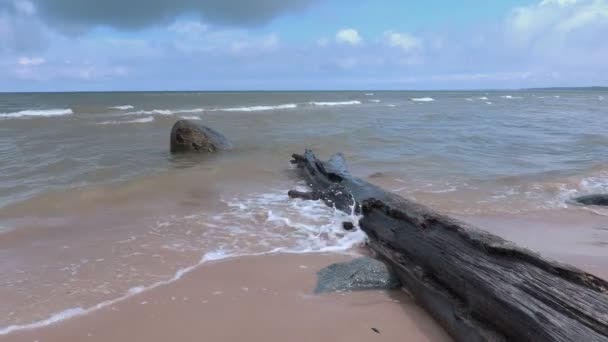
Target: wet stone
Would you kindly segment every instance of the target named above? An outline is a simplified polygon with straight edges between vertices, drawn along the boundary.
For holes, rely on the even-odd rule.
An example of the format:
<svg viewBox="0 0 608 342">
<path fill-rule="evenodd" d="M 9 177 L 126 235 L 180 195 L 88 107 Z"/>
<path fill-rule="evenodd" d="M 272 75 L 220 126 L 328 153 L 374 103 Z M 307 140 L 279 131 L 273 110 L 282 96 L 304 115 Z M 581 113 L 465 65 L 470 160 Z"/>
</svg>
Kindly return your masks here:
<svg viewBox="0 0 608 342">
<path fill-rule="evenodd" d="M 580 204 L 587 205 L 604 206 L 608 206 L 608 194 L 594 194 L 596 195 L 591 195 L 574 198 L 574 201 Z"/>
<path fill-rule="evenodd" d="M 384 263 L 375 259 L 368 257 L 362 257 L 349 262 L 333 264 L 319 271 L 317 274 L 318 279 L 315 293 L 323 293 L 341 291 L 374 290 L 372 289 L 395 289 L 401 287 L 400 282 L 394 273 L 391 272 Z"/>
<path fill-rule="evenodd" d="M 355 228 L 353 223 L 351 222 L 347 222 L 347 221 L 342 223 L 343 228 L 347 231 L 351 231 Z"/>
</svg>

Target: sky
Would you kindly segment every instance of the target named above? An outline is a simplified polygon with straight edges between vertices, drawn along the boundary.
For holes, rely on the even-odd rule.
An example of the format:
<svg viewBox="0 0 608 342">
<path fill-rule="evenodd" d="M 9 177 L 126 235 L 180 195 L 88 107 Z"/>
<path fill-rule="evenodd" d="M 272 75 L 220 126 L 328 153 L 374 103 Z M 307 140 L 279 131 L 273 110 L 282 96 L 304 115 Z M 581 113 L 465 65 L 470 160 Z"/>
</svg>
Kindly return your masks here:
<svg viewBox="0 0 608 342">
<path fill-rule="evenodd" d="M 110 91 L 133 90 L 244 90 L 481 89 L 572 86 L 607 86 L 608 79 L 608 0 L 424 0 L 103 0 L 0 0 L 0 91 Z"/>
</svg>

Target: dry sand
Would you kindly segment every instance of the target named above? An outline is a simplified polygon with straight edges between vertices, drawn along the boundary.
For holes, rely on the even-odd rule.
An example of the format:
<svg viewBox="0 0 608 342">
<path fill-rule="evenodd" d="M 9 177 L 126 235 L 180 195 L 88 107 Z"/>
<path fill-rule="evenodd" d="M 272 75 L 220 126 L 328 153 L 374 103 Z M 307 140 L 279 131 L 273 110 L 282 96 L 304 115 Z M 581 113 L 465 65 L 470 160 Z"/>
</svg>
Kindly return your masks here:
<svg viewBox="0 0 608 342">
<path fill-rule="evenodd" d="M 351 260 L 352 256 L 324 254 L 320 255 L 278 255 L 242 258 L 202 265 L 176 282 L 149 290 L 87 315 L 74 318 L 49 326 L 14 333 L 0 337 L 0 341 L 57 342 L 78 341 L 104 342 L 115 341 L 248 341 L 333 341 L 451 341 L 445 332 L 402 291 L 375 291 L 316 295 L 312 293 L 316 280 L 315 272 L 333 262 Z"/>
</svg>

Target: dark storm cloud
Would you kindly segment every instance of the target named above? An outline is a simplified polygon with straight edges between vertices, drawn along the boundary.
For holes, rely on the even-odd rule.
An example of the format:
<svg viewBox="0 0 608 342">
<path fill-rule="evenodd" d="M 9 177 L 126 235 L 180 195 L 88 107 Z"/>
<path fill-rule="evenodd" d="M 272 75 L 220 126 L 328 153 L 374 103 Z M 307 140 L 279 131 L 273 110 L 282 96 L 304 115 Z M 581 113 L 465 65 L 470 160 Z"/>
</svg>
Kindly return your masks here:
<svg viewBox="0 0 608 342">
<path fill-rule="evenodd" d="M 125 29 L 135 29 L 169 21 L 180 15 L 195 14 L 199 15 L 209 22 L 220 24 L 250 26 L 263 23 L 282 13 L 301 9 L 318 0 L 100 0 L 34 0 L 40 14 L 51 23 L 68 27 L 73 26 L 88 27 L 86 26 L 105 25 Z"/>
</svg>

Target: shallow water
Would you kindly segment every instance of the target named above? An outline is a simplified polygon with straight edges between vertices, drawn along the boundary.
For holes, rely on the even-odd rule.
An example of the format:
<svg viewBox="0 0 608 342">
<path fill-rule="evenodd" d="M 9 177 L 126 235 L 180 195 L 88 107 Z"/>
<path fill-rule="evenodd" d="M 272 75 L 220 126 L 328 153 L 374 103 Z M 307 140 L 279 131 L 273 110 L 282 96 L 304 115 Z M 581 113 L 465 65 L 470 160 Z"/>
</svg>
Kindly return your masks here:
<svg viewBox="0 0 608 342">
<path fill-rule="evenodd" d="M 226 93 L 126 93 L 0 94 L 0 259 L 0 300 L 0 330 L 11 325 L 25 325 L 71 308 L 88 308 L 158 282 L 172 279 L 180 269 L 199 263 L 202 257 L 213 258 L 281 251 L 302 252 L 347 249 L 363 240 L 362 233 L 346 234 L 341 228 L 341 221 L 356 219 L 313 202 L 289 201 L 285 191 L 304 184 L 298 183 L 289 164 L 290 155 L 311 147 L 323 158 L 339 151 L 345 153 L 351 172 L 393 191 L 459 217 L 487 223 L 486 217 L 577 215 L 577 225 L 601 226 L 607 210 L 571 206 L 567 201 L 571 196 L 608 191 L 608 101 L 607 91 L 536 91 L 496 92 L 362 92 Z M 169 130 L 178 118 L 197 120 L 227 135 L 235 147 L 231 152 L 210 156 L 176 157 L 169 155 Z M 590 240 L 594 255 L 602 255 L 605 246 Z"/>
</svg>

